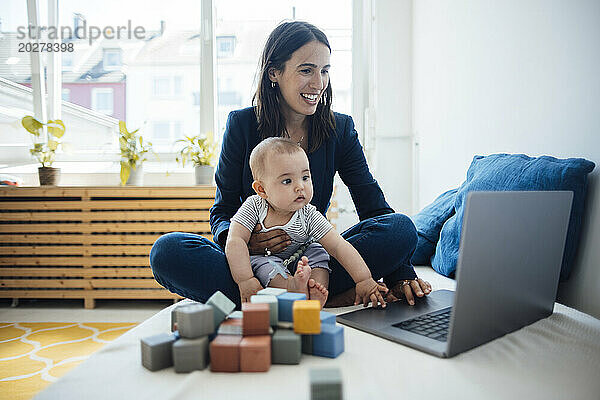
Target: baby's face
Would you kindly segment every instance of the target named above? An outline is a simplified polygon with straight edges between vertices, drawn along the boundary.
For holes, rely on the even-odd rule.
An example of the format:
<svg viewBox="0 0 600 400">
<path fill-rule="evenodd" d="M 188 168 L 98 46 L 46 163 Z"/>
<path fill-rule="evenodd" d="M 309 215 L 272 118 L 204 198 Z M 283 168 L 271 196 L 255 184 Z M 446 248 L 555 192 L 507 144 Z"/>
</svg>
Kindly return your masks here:
<svg viewBox="0 0 600 400">
<path fill-rule="evenodd" d="M 308 160 L 306 155 L 303 151 L 299 151 L 292 154 L 269 154 L 265 164 L 266 170 L 265 176 L 261 181 L 265 190 L 269 204 L 277 210 L 293 212 L 302 208 L 311 201 L 313 194 L 313 190 Z"/>
</svg>

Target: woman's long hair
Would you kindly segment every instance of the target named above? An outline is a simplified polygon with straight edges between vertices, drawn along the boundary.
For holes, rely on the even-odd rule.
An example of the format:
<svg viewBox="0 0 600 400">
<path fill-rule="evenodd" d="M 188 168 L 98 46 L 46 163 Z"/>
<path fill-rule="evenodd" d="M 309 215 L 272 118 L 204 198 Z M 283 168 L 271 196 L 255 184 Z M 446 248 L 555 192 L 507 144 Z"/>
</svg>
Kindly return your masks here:
<svg viewBox="0 0 600 400">
<path fill-rule="evenodd" d="M 268 38 L 262 54 L 258 76 L 257 89 L 252 100 L 258 120 L 258 131 L 263 139 L 274 136 L 287 136 L 285 119 L 280 106 L 280 93 L 279 86 L 272 87 L 269 77 L 269 70 L 273 68 L 280 71 L 284 70 L 284 65 L 291 57 L 294 52 L 309 42 L 316 41 L 325 44 L 331 53 L 331 48 L 325 34 L 321 30 L 306 22 L 294 21 L 282 23 L 274 29 Z M 331 110 L 332 96 L 331 80 L 328 84 L 317 106 L 316 112 L 312 115 L 307 116 L 311 132 L 312 145 L 308 152 L 316 151 L 335 129 L 335 118 Z"/>
</svg>

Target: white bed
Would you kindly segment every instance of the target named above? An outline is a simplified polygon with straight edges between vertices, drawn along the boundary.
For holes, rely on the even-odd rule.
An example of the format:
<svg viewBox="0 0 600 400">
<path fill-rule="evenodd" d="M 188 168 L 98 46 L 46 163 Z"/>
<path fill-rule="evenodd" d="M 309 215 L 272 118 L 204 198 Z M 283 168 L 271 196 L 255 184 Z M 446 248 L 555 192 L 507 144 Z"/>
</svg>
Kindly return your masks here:
<svg viewBox="0 0 600 400">
<path fill-rule="evenodd" d="M 244 399 L 310 399 L 308 372 L 311 368 L 336 367 L 342 370 L 345 399 L 369 399 L 377 397 L 384 399 L 438 398 L 449 399 L 600 399 L 600 320 L 557 303 L 553 315 L 520 330 L 450 359 L 440 359 L 412 349 L 353 329 L 345 327 L 345 352 L 335 360 L 304 355 L 299 366 L 273 365 L 268 373 L 211 373 L 209 369 L 186 374 L 176 374 L 172 367 L 155 373 L 142 368 L 140 360 L 140 338 L 169 331 L 170 307 L 163 310 L 108 345 L 38 395 L 36 399 Z M 434 289 L 454 289 L 454 281 L 439 275 L 428 267 L 417 267 L 418 275 L 432 282 Z M 345 308 L 332 310 L 338 314 L 353 309 Z"/>
</svg>

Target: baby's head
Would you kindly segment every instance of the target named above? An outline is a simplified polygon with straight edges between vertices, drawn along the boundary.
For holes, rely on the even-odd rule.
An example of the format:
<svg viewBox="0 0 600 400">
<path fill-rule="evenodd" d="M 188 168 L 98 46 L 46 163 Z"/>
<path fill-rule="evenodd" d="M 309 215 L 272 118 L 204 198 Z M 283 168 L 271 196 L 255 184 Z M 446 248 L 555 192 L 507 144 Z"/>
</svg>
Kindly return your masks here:
<svg viewBox="0 0 600 400">
<path fill-rule="evenodd" d="M 296 211 L 311 202 L 313 191 L 308 159 L 304 151 L 300 146 L 288 139 L 275 137 L 262 140 L 253 150 L 249 161 L 254 180 L 252 187 L 258 195 L 267 200 L 272 207 L 279 211 Z"/>
</svg>

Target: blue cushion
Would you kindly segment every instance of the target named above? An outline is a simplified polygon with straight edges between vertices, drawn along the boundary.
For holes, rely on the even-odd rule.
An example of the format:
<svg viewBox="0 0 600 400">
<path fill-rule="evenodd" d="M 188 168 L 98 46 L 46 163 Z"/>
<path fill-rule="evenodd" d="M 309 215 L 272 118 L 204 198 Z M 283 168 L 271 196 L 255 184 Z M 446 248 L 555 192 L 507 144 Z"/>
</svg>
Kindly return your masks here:
<svg viewBox="0 0 600 400">
<path fill-rule="evenodd" d="M 411 259 L 412 265 L 431 265 L 431 258 L 434 254 L 441 230 L 443 225 L 455 212 L 454 206 L 456 194 L 459 189 L 452 189 L 438 196 L 431 204 L 427 206 L 412 218 L 417 230 L 418 238 L 416 249 Z"/>
<path fill-rule="evenodd" d="M 587 176 L 595 167 L 594 163 L 581 158 L 558 159 L 550 156 L 544 156 L 533 158 L 523 154 L 494 154 L 487 156 L 475 156 L 467 173 L 467 179 L 458 190 L 455 200 L 455 215 L 451 216 L 442 227 L 439 240 L 432 261 L 432 267 L 438 272 L 446 276 L 452 276 L 456 269 L 465 200 L 468 192 L 473 191 L 546 190 L 566 190 L 573 191 L 574 195 L 560 277 L 561 281 L 568 279 L 573 263 L 579 237 L 581 222 L 583 216 L 585 195 L 587 184 Z"/>
</svg>

